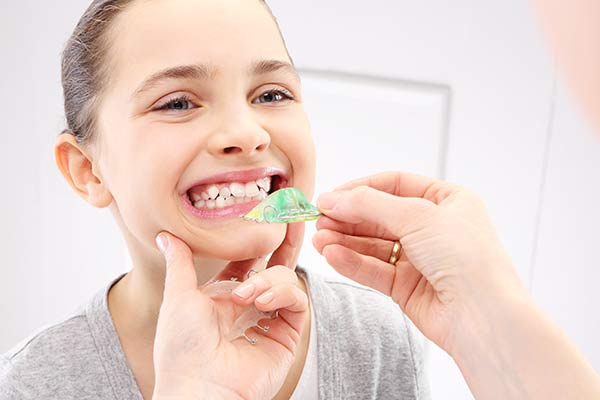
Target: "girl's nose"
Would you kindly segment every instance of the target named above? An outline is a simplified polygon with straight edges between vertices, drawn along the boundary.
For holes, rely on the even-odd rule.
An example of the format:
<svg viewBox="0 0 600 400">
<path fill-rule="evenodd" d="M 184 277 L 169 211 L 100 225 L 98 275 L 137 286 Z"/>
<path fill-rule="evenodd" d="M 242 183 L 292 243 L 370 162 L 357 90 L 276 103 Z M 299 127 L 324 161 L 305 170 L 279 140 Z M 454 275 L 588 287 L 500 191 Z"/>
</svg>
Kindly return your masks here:
<svg viewBox="0 0 600 400">
<path fill-rule="evenodd" d="M 224 124 L 209 137 L 208 144 L 208 152 L 215 156 L 223 156 L 236 154 L 239 156 L 252 156 L 265 151 L 269 148 L 271 142 L 271 138 L 267 131 L 254 121 L 247 120 L 243 121 L 238 119 L 237 121 L 230 121 Z"/>
</svg>

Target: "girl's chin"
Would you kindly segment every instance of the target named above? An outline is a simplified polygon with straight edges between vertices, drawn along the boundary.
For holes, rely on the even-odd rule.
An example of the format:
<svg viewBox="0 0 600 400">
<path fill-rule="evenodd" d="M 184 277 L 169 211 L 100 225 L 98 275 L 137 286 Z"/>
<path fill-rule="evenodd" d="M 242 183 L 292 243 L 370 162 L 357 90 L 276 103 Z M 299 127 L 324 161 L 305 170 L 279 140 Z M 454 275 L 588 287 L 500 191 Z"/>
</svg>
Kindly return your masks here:
<svg viewBox="0 0 600 400">
<path fill-rule="evenodd" d="M 222 259 L 232 261 L 237 261 L 250 259 L 267 255 L 273 252 L 280 246 L 284 239 L 287 230 L 287 226 L 283 224 L 258 224 L 251 222 L 247 222 L 250 226 L 241 227 L 234 232 L 222 232 L 218 235 L 206 235 L 202 238 L 196 237 L 188 243 L 194 255 L 211 258 Z"/>
</svg>

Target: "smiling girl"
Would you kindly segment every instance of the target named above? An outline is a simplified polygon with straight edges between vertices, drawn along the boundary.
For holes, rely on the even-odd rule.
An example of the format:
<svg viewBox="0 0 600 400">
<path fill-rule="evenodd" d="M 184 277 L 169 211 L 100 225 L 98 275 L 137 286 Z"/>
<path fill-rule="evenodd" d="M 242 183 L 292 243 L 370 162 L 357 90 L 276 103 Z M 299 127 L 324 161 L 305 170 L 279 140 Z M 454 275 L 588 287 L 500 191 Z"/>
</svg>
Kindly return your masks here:
<svg viewBox="0 0 600 400">
<path fill-rule="evenodd" d="M 150 399 L 156 388 L 154 344 L 165 284 L 165 261 L 154 242 L 158 232 L 167 231 L 189 248 L 199 287 L 226 271 L 247 272 L 247 267 L 286 246 L 299 247 L 297 227 L 275 224 L 257 224 L 239 219 L 269 193 L 291 185 L 312 198 L 315 175 L 315 153 L 302 100 L 300 81 L 270 10 L 261 0 L 94 0 L 78 24 L 63 54 L 63 85 L 68 129 L 56 140 L 57 164 L 73 191 L 96 208 L 109 208 L 123 233 L 134 269 L 107 285 L 80 313 L 39 333 L 3 357 L 0 368 L 0 398 L 121 399 Z M 295 268 L 293 260 L 286 268 L 274 266 L 275 256 L 266 270 L 264 264 L 251 279 L 264 283 L 236 291 L 238 305 L 253 303 L 264 312 L 279 309 L 298 337 L 293 341 L 288 375 L 283 377 L 277 399 L 427 398 L 421 355 L 405 319 L 391 300 L 371 290 Z M 240 382 L 260 380 L 261 369 L 228 371 L 232 377 L 243 376 Z M 265 353 L 252 353 L 244 337 L 232 341 L 247 354 L 256 354 L 256 365 L 261 365 Z M 258 299 L 269 290 L 295 301 L 291 304 Z M 251 327 L 259 343 L 278 339 Z M 220 315 L 229 306 L 210 304 L 210 310 Z M 207 328 L 218 332 L 220 319 L 205 317 L 216 324 Z M 308 294 L 310 311 L 298 306 Z"/>
</svg>

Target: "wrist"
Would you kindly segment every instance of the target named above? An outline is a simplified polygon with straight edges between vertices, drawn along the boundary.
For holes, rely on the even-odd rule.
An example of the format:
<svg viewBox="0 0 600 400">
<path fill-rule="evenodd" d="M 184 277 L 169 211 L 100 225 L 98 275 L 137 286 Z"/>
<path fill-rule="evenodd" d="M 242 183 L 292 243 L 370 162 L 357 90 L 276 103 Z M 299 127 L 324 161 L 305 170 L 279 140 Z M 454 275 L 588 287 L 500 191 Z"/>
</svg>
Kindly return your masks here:
<svg viewBox="0 0 600 400">
<path fill-rule="evenodd" d="M 523 288 L 513 288 L 509 290 L 492 290 L 482 288 L 480 295 L 471 294 L 468 299 L 463 299 L 453 325 L 455 328 L 448 340 L 445 350 L 454 358 L 469 358 L 473 356 L 473 346 L 478 345 L 484 346 L 489 351 L 493 351 L 490 345 L 497 344 L 500 339 L 509 339 L 509 334 L 516 323 L 525 319 L 531 319 L 533 314 L 537 314 L 537 306 L 528 292 Z"/>
<path fill-rule="evenodd" d="M 178 378 L 172 379 L 162 376 L 156 379 L 152 400 L 244 400 L 241 396 L 229 389 L 213 383 L 199 380 L 182 380 Z"/>
<path fill-rule="evenodd" d="M 479 354 L 473 352 L 473 346 L 481 346 L 481 351 L 487 353 L 494 351 L 495 347 L 490 347 L 506 334 L 511 325 L 524 314 L 525 316 L 537 309 L 533 300 L 527 289 L 523 284 L 511 262 L 503 252 L 490 257 L 491 261 L 487 263 L 486 268 L 475 268 L 468 275 L 469 279 L 464 279 L 456 290 L 457 295 L 453 299 L 453 316 L 452 329 L 443 348 L 457 361 L 463 358 L 468 359 Z"/>
<path fill-rule="evenodd" d="M 448 348 L 448 352 L 456 362 L 474 395 L 482 395 L 491 391 L 503 395 L 505 399 L 514 399 L 527 398 L 528 386 L 516 365 L 521 363 L 520 357 L 527 357 L 528 349 L 535 337 L 535 333 L 545 318 L 525 288 L 512 288 L 511 290 L 491 292 L 477 299 L 478 301 L 465 305 L 462 313 L 456 325 L 455 339 Z"/>
</svg>

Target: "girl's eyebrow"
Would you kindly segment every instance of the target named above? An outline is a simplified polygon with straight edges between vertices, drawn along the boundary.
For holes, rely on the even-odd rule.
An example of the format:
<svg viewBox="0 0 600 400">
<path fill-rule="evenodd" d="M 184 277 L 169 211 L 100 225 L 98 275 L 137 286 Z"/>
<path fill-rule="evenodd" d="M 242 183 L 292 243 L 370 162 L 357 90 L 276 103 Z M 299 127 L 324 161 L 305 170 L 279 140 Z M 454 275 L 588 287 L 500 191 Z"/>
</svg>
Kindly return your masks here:
<svg viewBox="0 0 600 400">
<path fill-rule="evenodd" d="M 215 76 L 216 72 L 215 68 L 204 64 L 200 64 L 196 65 L 187 65 L 172 67 L 159 71 L 153 74 L 142 83 L 134 92 L 132 99 L 151 89 L 163 80 L 174 79 L 183 79 L 206 80 L 211 79 Z"/>
<path fill-rule="evenodd" d="M 212 66 L 205 64 L 195 64 L 191 65 L 186 65 L 167 68 L 153 74 L 142 83 L 134 92 L 132 99 L 149 90 L 164 80 L 173 79 L 183 79 L 206 80 L 212 79 L 216 76 L 218 69 Z M 281 71 L 289 75 L 299 83 L 300 79 L 298 72 L 292 64 L 286 61 L 276 60 L 259 60 L 253 64 L 249 71 L 250 75 L 262 75 L 277 71 Z"/>
<path fill-rule="evenodd" d="M 254 63 L 254 64 L 249 73 L 255 75 L 259 75 L 266 74 L 272 72 L 281 71 L 290 75 L 295 80 L 300 83 L 300 77 L 297 71 L 294 66 L 290 63 L 286 61 L 274 60 L 262 60 Z"/>
</svg>

